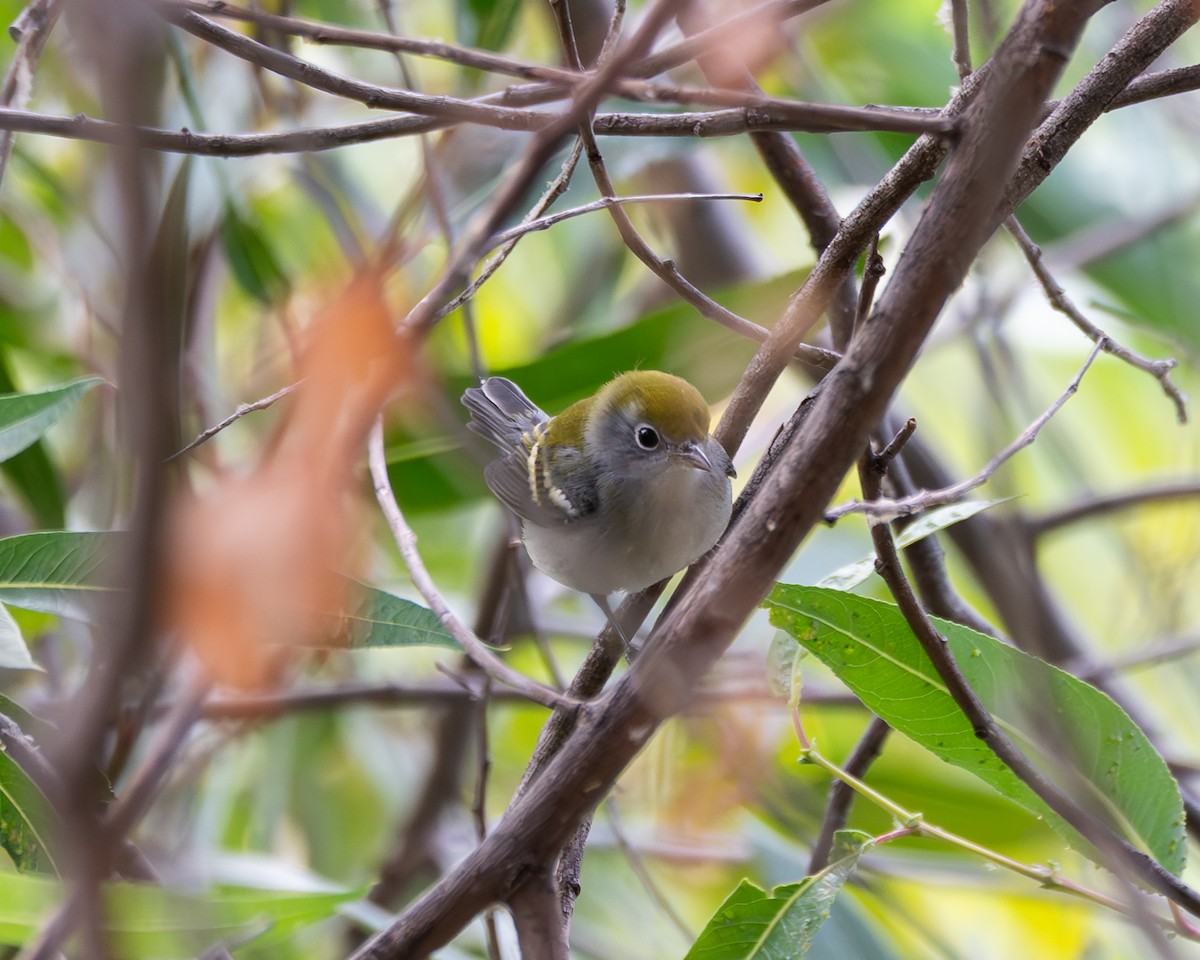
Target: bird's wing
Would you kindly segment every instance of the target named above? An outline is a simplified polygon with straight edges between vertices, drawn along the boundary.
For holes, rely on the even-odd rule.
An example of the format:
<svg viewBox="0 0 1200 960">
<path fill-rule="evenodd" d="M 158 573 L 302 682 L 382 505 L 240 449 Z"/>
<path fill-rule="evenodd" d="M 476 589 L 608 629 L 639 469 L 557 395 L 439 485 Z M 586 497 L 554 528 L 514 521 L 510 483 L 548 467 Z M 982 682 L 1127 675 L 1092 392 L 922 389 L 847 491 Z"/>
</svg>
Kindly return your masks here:
<svg viewBox="0 0 1200 960">
<path fill-rule="evenodd" d="M 540 443 L 544 430 L 534 430 L 531 447 L 493 462 L 485 468 L 485 479 L 496 496 L 520 517 L 540 526 L 555 526 L 581 521 L 594 514 L 598 504 L 594 472 L 575 448 L 560 449 L 554 453 L 556 466 L 553 471 L 547 469 L 547 453 Z M 550 482 L 551 475 L 571 478 L 559 487 Z"/>
<path fill-rule="evenodd" d="M 489 488 L 510 509 L 521 518 L 541 526 L 554 526 L 577 521 L 591 515 L 597 507 L 595 474 L 577 448 L 570 446 L 555 450 L 552 470 L 547 449 L 542 445 L 549 417 L 528 399 L 515 384 L 504 378 L 492 377 L 465 391 L 462 401 L 473 416 L 468 428 L 486 438 L 507 454 L 488 465 L 484 472 Z M 571 478 L 560 487 L 551 482 L 551 476 Z"/>
</svg>

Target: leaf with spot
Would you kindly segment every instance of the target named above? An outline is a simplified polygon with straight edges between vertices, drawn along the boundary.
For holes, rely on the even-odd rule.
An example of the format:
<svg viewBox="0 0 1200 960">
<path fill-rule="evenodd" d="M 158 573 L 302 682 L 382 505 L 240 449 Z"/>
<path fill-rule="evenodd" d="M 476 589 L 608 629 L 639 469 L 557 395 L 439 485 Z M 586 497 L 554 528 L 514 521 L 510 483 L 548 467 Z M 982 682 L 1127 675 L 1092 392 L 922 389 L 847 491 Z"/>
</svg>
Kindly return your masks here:
<svg viewBox="0 0 1200 960">
<path fill-rule="evenodd" d="M 59 824 L 54 811 L 35 783 L 13 757 L 11 751 L 0 747 L 0 846 L 8 853 L 17 869 L 23 871 L 54 870 L 54 864 L 48 848 L 49 837 Z M 0 724 L 4 724 L 6 737 L 24 738 L 52 729 L 6 696 L 0 695 Z M 28 741 L 31 750 L 37 750 L 32 741 Z"/>
<path fill-rule="evenodd" d="M 1185 864 L 1184 813 L 1179 790 L 1164 760 L 1121 707 L 1098 689 L 1032 656 L 961 625 L 934 618 L 967 681 L 1003 729 L 1045 774 L 1172 873 L 1179 874 Z M 896 606 L 830 589 L 777 584 L 765 602 L 772 622 L 827 665 L 869 708 L 894 727 L 947 762 L 972 772 L 1006 796 L 1043 817 L 1069 841 L 1090 855 L 1089 846 L 977 738 Z"/>
<path fill-rule="evenodd" d="M 54 868 L 48 849 L 48 839 L 57 821 L 48 802 L 24 771 L 7 752 L 0 750 L 0 845 L 8 854 L 17 868 L 22 871 L 35 871 Z"/>
</svg>

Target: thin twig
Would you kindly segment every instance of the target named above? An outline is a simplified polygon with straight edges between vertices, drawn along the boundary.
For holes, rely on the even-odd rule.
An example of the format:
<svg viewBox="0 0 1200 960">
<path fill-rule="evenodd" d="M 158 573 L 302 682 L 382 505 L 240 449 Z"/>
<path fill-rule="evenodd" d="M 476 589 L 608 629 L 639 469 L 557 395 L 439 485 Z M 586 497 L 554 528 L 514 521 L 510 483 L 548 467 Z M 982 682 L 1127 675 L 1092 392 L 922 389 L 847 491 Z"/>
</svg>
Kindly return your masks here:
<svg viewBox="0 0 1200 960">
<path fill-rule="evenodd" d="M 908 418 L 900 429 L 878 454 L 874 454 L 872 468 L 881 474 L 886 472 L 895 458 L 901 451 L 915 432 L 917 427 L 917 422 L 915 418 Z"/>
<path fill-rule="evenodd" d="M 763 200 L 763 194 L 729 193 L 670 193 L 656 194 L 603 197 L 586 204 L 517 225 L 494 236 L 487 247 L 488 251 L 513 241 L 529 233 L 545 230 L 560 222 L 590 213 L 616 206 L 664 201 L 725 200 L 739 200 L 758 203 Z"/>
<path fill-rule="evenodd" d="M 473 711 L 477 736 L 476 743 L 477 772 L 471 806 L 471 814 L 475 829 L 476 841 L 481 842 L 486 838 L 488 829 L 487 812 L 487 790 L 492 764 L 488 728 L 488 704 L 491 700 L 492 686 L 490 679 L 485 676 L 481 701 Z M 488 909 L 484 915 L 489 960 L 501 960 L 502 954 L 495 909 Z"/>
<path fill-rule="evenodd" d="M 1118 673 L 1156 666 L 1192 656 L 1200 651 L 1200 635 L 1182 637 L 1171 641 L 1160 641 L 1149 647 L 1123 656 L 1113 658 L 1101 664 L 1075 663 L 1066 665 L 1066 669 L 1083 679 L 1093 683 L 1105 680 Z"/>
<path fill-rule="evenodd" d="M 251 413 L 265 409 L 295 390 L 304 381 L 297 381 L 264 398 L 250 403 L 239 404 L 234 413 L 217 424 L 203 431 L 193 440 L 169 457 L 168 461 L 178 458 L 206 442 L 230 426 L 239 419 Z"/>
<path fill-rule="evenodd" d="M 1179 923 L 1181 916 L 1173 903 L 1168 903 L 1175 921 L 1134 908 L 1127 903 L 1064 877 L 1056 866 L 1023 863 L 929 822 L 919 812 L 906 809 L 869 786 L 846 767 L 838 767 L 807 742 L 807 738 L 794 712 L 793 721 L 807 761 L 819 767 L 838 780 L 836 785 L 844 784 L 888 813 L 896 823 L 905 825 L 875 839 L 876 844 L 894 841 L 904 836 L 915 835 L 938 840 L 980 857 L 988 862 L 1039 883 L 1041 887 L 1081 899 L 1136 921 L 1145 919 L 1166 930 L 1171 930 L 1195 939 L 1195 927 Z"/>
<path fill-rule="evenodd" d="M 1170 379 L 1170 372 L 1176 365 L 1175 359 L 1151 360 L 1122 345 L 1085 317 L 1069 298 L 1046 266 L 1041 249 L 1031 240 L 1014 215 L 1005 221 L 1005 227 L 1020 247 L 1052 307 L 1072 321 L 1089 339 L 1098 344 L 1108 353 L 1155 378 L 1174 404 L 1179 422 L 1187 423 L 1187 398 Z"/>
<path fill-rule="evenodd" d="M 455 681 L 424 681 L 418 684 L 355 682 L 266 694 L 223 695 L 210 699 L 203 705 L 202 714 L 207 720 L 225 720 L 267 719 L 292 713 L 334 709 L 352 705 L 370 705 L 382 707 L 413 707 L 426 708 L 449 703 L 473 702 L 479 699 L 480 692 Z M 526 699 L 523 693 L 506 687 L 491 690 L 490 699 L 494 701 L 522 701 Z"/>
<path fill-rule="evenodd" d="M 862 282 L 859 294 L 855 319 L 855 330 L 861 329 L 869 315 L 878 284 L 886 272 L 885 264 L 879 253 L 879 234 L 875 233 L 871 239 L 865 257 Z"/>
<path fill-rule="evenodd" d="M 9 30 L 17 44 L 0 89 L 0 104 L 7 108 L 23 109 L 32 97 L 33 77 L 44 46 L 59 17 L 63 5 L 61 0 L 33 0 L 20 14 Z M 10 160 L 15 138 L 14 131 L 5 131 L 0 137 L 0 183 L 2 183 Z"/>
<path fill-rule="evenodd" d="M 684 277 L 675 264 L 658 256 L 637 230 L 632 221 L 620 206 L 610 205 L 608 209 L 620 236 L 627 248 L 658 277 L 704 316 L 761 343 L 769 336 L 769 332 L 758 325 L 746 320 L 719 304 Z M 580 122 L 579 133 L 597 188 L 602 196 L 612 199 L 616 198 L 616 191 L 608 172 L 594 134 L 591 122 Z M 578 53 L 569 23 L 559 18 L 559 31 L 569 63 L 579 64 Z M 799 345 L 796 352 L 797 357 L 811 353 L 817 349 L 805 350 L 803 345 Z M 554 4 L 555 12 L 561 9 L 561 4 Z"/>
<path fill-rule="evenodd" d="M 1200 480 L 1182 480 L 1133 490 L 1109 494 L 1099 494 L 1075 500 L 1065 506 L 1026 518 L 1026 524 L 1033 536 L 1041 536 L 1067 525 L 1098 516 L 1157 502 L 1200 497 Z"/>
<path fill-rule="evenodd" d="M 220 0 L 184 0 L 179 6 L 210 16 L 244 20 L 320 43 L 338 44 L 407 53 L 439 59 L 469 68 L 515 76 L 525 79 L 550 81 L 559 85 L 553 96 L 562 95 L 561 86 L 573 84 L 580 78 L 579 72 L 540 64 L 534 64 L 492 52 L 438 41 L 409 38 L 294 17 L 282 16 L 242 7 Z M 710 44 L 724 40 L 726 31 L 751 28 L 764 23 L 782 23 L 822 4 L 828 0 L 774 0 L 734 15 L 701 35 L 670 46 L 633 64 L 629 72 L 631 76 L 645 77 L 660 74 L 693 58 Z M 618 89 L 623 96 L 628 90 Z M 617 34 L 610 29 L 609 37 Z"/>
<path fill-rule="evenodd" d="M 539 130 L 524 153 L 501 183 L 492 202 L 472 219 L 448 264 L 435 284 L 410 311 L 403 323 L 404 330 L 424 335 L 439 319 L 438 311 L 467 281 L 479 258 L 479 252 L 513 208 L 520 202 L 558 146 L 585 118 L 590 117 L 615 80 L 626 71 L 630 63 L 649 49 L 670 16 L 674 0 L 660 0 L 648 7 L 635 33 L 576 89 L 569 105 L 553 122 Z"/>
<path fill-rule="evenodd" d="M 967 0 L 951 0 L 950 10 L 953 41 L 952 58 L 961 80 L 969 76 L 973 69 L 970 50 L 968 10 Z"/>
<path fill-rule="evenodd" d="M 112 145 L 132 136 L 141 147 L 177 154 L 222 157 L 238 157 L 322 151 L 351 145 L 429 133 L 463 122 L 455 106 L 441 113 L 431 106 L 423 113 L 408 112 L 369 121 L 272 133 L 199 133 L 187 128 L 175 130 L 149 126 L 124 127 L 80 113 L 69 117 L 8 108 L 0 109 L 0 130 L 33 133 Z M 602 113 L 594 118 L 593 127 L 597 135 L 629 138 L 660 137 L 724 138 L 760 131 L 828 133 L 843 131 L 890 131 L 909 133 L 942 129 L 945 125 L 935 119 L 904 120 L 909 114 L 890 108 L 829 107 L 780 101 L 776 107 L 767 102 L 759 106 L 684 113 Z M 554 121 L 556 114 L 546 111 L 497 107 L 498 113 L 481 112 L 470 122 L 519 133 L 537 131 Z M 484 107 L 498 99 L 494 94 L 471 100 L 453 100 L 452 105 L 468 104 Z M 384 100 L 394 99 L 387 92 L 394 88 L 378 87 Z"/>
<path fill-rule="evenodd" d="M 667 920 L 678 930 L 685 942 L 690 943 L 695 940 L 696 934 L 676 909 L 649 871 L 641 854 L 626 834 L 614 799 L 610 797 L 604 805 L 604 811 L 617 846 L 625 858 L 631 870 L 641 886 Z"/>
<path fill-rule="evenodd" d="M 1077 390 L 1084 375 L 1103 348 L 1105 341 L 1102 337 L 1094 346 L 1085 362 L 1062 394 L 1011 443 L 997 454 L 974 476 L 941 489 L 924 491 L 902 498 L 880 498 L 868 501 L 853 500 L 827 511 L 826 520 L 831 523 L 848 514 L 863 513 L 876 522 L 883 522 L 924 511 L 934 507 L 956 502 L 972 490 L 986 483 L 995 472 L 1016 453 L 1033 443 L 1044 426 Z"/>
<path fill-rule="evenodd" d="M 757 130 L 748 134 L 764 165 L 800 217 L 809 235 L 811 245 L 817 256 L 821 255 L 840 229 L 842 219 L 821 179 L 805 157 L 794 137 L 779 131 Z M 756 97 L 764 95 L 750 69 L 740 65 L 735 66 L 726 56 L 709 54 L 697 61 L 710 86 L 737 87 L 740 94 Z M 844 351 L 853 332 L 857 286 L 854 276 L 848 272 L 829 312 L 830 337 L 835 350 Z M 681 29 L 693 35 L 710 25 L 696 3 L 682 10 L 678 19 Z"/>
<path fill-rule="evenodd" d="M 168 21 L 206 42 L 252 64 L 312 88 L 346 99 L 360 102 L 369 107 L 407 111 L 415 114 L 449 119 L 458 122 L 476 123 L 513 129 L 530 129 L 527 111 L 450 97 L 425 95 L 390 87 L 367 83 L 326 69 L 229 29 L 195 13 L 177 6 L 160 5 L 155 8 Z"/>
<path fill-rule="evenodd" d="M 582 154 L 582 143 L 576 139 L 556 176 L 522 220 L 522 224 L 532 222 L 544 214 L 566 191 Z M 515 248 L 519 238 L 515 238 L 502 246 L 500 250 L 485 262 L 478 275 L 465 289 L 447 302 L 438 312 L 439 319 L 449 314 L 474 296 L 477 292 L 503 264 Z"/>
<path fill-rule="evenodd" d="M 829 864 L 836 833 L 845 827 L 848 818 L 850 805 L 855 795 L 854 790 L 845 779 L 836 779 L 831 786 L 821 826 L 813 842 L 807 869 L 808 876 L 814 874 Z M 845 772 L 860 780 L 880 753 L 891 731 L 891 727 L 878 716 L 873 716 L 842 768 Z M 803 700 L 809 701 L 806 693 Z"/>
<path fill-rule="evenodd" d="M 447 199 L 448 189 L 446 173 L 437 157 L 436 149 L 429 136 L 422 133 L 418 138 L 421 151 L 425 189 L 434 219 L 449 251 L 454 248 L 456 237 Z M 485 372 L 480 350 L 474 307 L 470 305 L 462 313 L 461 320 L 473 374 L 478 379 L 482 379 Z M 399 35 L 397 19 L 392 0 L 379 0 L 378 5 L 390 35 Z M 416 80 L 403 53 L 398 50 L 393 53 L 406 88 L 417 90 Z M 395 216 L 386 243 L 399 248 L 401 216 Z"/>
<path fill-rule="evenodd" d="M 147 810 L 176 756 L 186 740 L 187 734 L 201 715 L 201 707 L 213 683 L 208 677 L 196 676 L 187 680 L 143 761 L 130 777 L 122 792 L 105 817 L 103 827 L 111 836 L 110 842 L 117 842 L 129 833 Z"/>
<path fill-rule="evenodd" d="M 1122 251 L 1165 229 L 1187 220 L 1200 208 L 1200 191 L 1185 197 L 1173 197 L 1158 209 L 1139 216 L 1123 216 L 1105 220 L 1074 232 L 1043 251 L 1043 258 L 1057 270 L 1077 270 Z"/>
<path fill-rule="evenodd" d="M 382 420 L 377 420 L 370 433 L 368 444 L 370 469 L 376 497 L 415 585 L 433 611 L 475 664 L 496 681 L 519 691 L 529 700 L 550 708 L 573 709 L 580 705 L 578 700 L 558 693 L 520 673 L 497 656 L 452 612 L 428 573 L 417 549 L 417 537 L 404 518 L 391 488 L 383 446 Z"/>
<path fill-rule="evenodd" d="M 208 16 L 245 21 L 289 35 L 303 37 L 317 44 L 341 45 L 435 58 L 467 68 L 533 80 L 563 81 L 568 71 L 522 61 L 490 51 L 433 40 L 411 38 L 400 35 L 394 30 L 389 33 L 356 28 L 242 7 L 224 0 L 169 0 L 177 5 Z"/>
</svg>

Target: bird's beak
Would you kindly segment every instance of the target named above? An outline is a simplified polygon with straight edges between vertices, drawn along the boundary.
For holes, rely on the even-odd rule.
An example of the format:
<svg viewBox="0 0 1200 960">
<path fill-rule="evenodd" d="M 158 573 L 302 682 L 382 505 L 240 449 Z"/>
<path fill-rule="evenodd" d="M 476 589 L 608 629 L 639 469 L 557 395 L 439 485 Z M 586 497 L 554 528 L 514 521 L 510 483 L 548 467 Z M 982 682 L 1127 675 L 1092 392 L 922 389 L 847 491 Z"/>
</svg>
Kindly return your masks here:
<svg viewBox="0 0 1200 960">
<path fill-rule="evenodd" d="M 707 471 L 712 471 L 712 464 L 709 458 L 699 446 L 692 442 L 686 442 L 676 447 L 672 452 L 673 456 L 688 466 Z"/>
</svg>

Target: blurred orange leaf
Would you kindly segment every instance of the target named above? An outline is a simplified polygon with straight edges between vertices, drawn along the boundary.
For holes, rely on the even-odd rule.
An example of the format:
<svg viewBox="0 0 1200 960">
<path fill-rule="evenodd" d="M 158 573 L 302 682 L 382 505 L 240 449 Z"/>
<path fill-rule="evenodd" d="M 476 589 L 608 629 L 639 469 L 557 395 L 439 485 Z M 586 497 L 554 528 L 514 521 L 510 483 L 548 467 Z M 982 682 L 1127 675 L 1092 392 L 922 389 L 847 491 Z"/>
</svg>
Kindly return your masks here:
<svg viewBox="0 0 1200 960">
<path fill-rule="evenodd" d="M 177 505 L 170 546 L 167 620 L 220 683 L 242 687 L 258 687 L 273 681 L 295 644 L 312 642 L 331 629 L 331 617 L 347 605 L 345 574 L 356 568 L 354 463 L 369 426 L 390 394 L 411 375 L 411 349 L 394 331 L 380 275 L 364 271 L 316 317 L 300 360 L 301 385 L 260 463 L 247 475 L 224 474 L 205 495 L 187 498 Z"/>
</svg>

